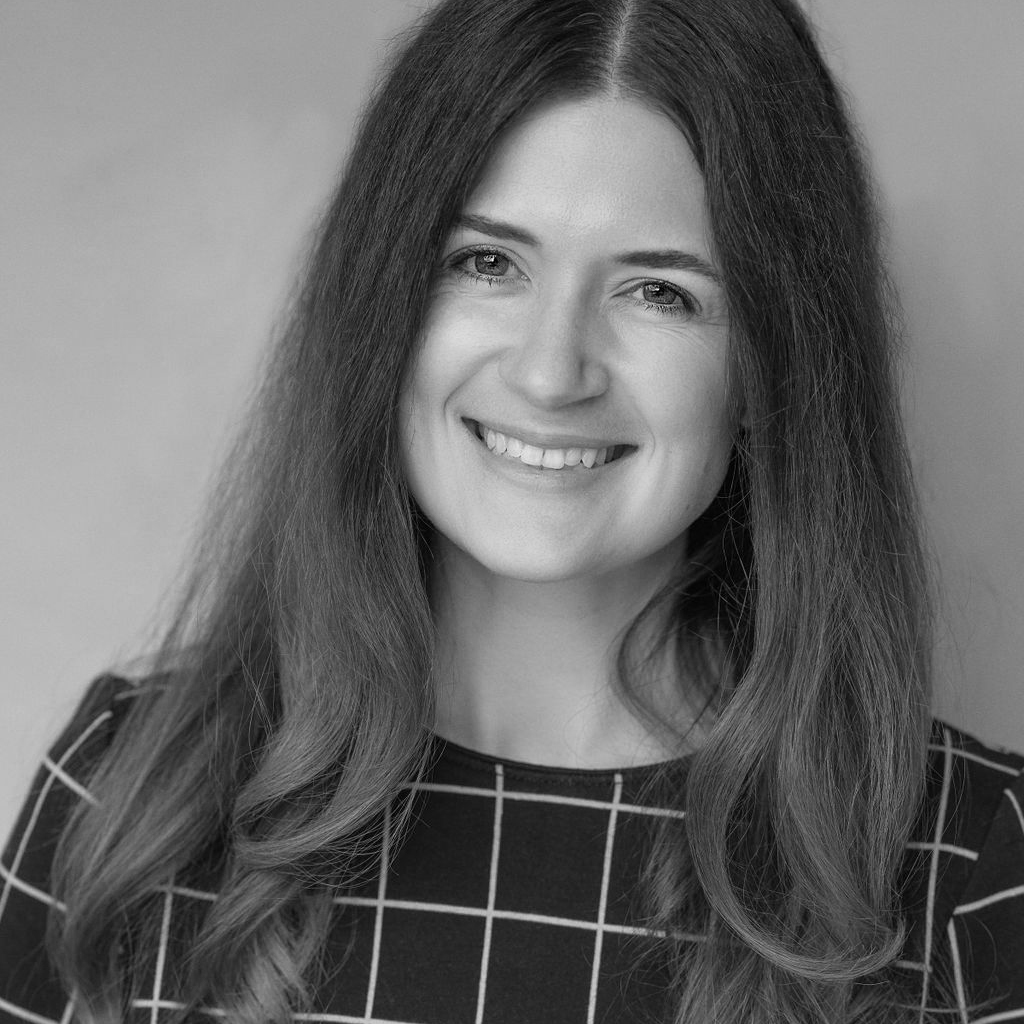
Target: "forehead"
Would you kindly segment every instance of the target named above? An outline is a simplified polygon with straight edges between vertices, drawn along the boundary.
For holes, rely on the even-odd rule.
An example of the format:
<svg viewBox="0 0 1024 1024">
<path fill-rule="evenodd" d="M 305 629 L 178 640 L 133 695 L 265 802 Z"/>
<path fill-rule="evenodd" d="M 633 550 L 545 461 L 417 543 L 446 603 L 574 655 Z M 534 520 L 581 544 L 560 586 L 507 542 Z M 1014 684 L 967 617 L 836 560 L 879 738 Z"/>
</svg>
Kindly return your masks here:
<svg viewBox="0 0 1024 1024">
<path fill-rule="evenodd" d="M 470 212 L 497 216 L 510 221 L 543 225 L 549 221 L 552 230 L 628 231 L 645 236 L 645 244 L 679 242 L 682 234 L 690 241 L 705 234 L 704 180 L 685 136 L 667 116 L 632 98 L 603 96 L 553 101 L 530 112 L 501 136 L 465 208 Z"/>
</svg>

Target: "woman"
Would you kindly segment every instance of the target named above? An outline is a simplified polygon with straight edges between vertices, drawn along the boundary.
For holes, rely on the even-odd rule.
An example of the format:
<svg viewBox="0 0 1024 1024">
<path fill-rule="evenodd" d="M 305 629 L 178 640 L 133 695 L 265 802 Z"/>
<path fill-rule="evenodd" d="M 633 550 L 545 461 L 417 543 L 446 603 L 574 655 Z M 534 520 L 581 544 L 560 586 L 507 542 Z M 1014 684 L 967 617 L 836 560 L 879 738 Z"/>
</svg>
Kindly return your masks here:
<svg viewBox="0 0 1024 1024">
<path fill-rule="evenodd" d="M 512 0 L 499 6 L 448 0 L 426 18 L 374 95 L 253 420 L 225 476 L 185 599 L 155 672 L 136 686 L 111 678 L 97 682 L 42 773 L 4 860 L 1 1009 L 17 1020 L 170 1020 L 209 1010 L 243 1022 L 288 1019 L 456 1021 L 861 1021 L 1024 1017 L 1019 935 L 1021 762 L 929 722 L 927 590 L 892 378 L 889 308 L 866 177 L 843 107 L 799 11 L 786 0 Z M 38 949 L 48 912 L 53 970 Z"/>
</svg>

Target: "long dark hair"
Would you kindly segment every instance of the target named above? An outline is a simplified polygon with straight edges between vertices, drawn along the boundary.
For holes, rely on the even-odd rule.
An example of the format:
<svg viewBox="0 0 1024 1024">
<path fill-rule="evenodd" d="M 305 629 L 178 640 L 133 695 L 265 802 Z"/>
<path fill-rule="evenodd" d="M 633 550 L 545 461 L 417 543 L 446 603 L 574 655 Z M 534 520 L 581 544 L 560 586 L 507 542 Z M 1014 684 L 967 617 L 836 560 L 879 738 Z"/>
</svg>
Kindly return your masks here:
<svg viewBox="0 0 1024 1024">
<path fill-rule="evenodd" d="M 902 943 L 893 879 L 921 794 L 927 715 L 928 620 L 925 577 L 892 370 L 893 330 L 869 184 L 844 105 L 793 0 L 446 0 L 415 28 L 372 98 L 269 369 L 250 427 L 230 459 L 160 663 L 91 783 L 100 803 L 77 811 L 61 841 L 55 883 L 68 912 L 53 927 L 54 954 L 86 1020 L 117 1021 L 157 937 L 147 930 L 161 883 L 214 869 L 220 896 L 197 925 L 182 984 L 190 1006 L 219 1004 L 240 1021 L 283 1020 L 311 994 L 334 891 L 348 884 L 379 846 L 381 816 L 403 783 L 423 768 L 432 714 L 433 629 L 425 582 L 430 543 L 400 471 L 396 407 L 428 303 L 440 247 L 502 131 L 544 99 L 611 93 L 637 98 L 675 120 L 704 171 L 713 241 L 728 297 L 734 380 L 745 418 L 722 494 L 692 530 L 687 562 L 624 637 L 618 664 L 621 685 L 642 712 L 647 628 L 702 688 L 714 723 L 689 772 L 686 831 L 657 836 L 644 884 L 651 922 L 667 931 L 662 951 L 676 963 L 675 1020 L 695 1022 L 881 1020 L 900 1000 L 884 974 Z M 708 941 L 676 944 L 672 936 L 697 929 Z"/>
</svg>

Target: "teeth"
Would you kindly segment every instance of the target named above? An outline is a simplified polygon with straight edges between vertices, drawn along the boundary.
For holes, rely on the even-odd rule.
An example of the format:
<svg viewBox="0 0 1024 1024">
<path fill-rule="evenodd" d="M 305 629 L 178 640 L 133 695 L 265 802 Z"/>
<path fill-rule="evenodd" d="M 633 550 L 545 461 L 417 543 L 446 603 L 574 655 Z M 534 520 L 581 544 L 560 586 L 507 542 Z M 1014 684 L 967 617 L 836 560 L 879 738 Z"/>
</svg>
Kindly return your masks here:
<svg viewBox="0 0 1024 1024">
<path fill-rule="evenodd" d="M 524 445 L 519 460 L 528 465 L 541 467 L 544 454 L 544 449 L 530 445 Z"/>
<path fill-rule="evenodd" d="M 599 449 L 593 448 L 546 449 L 525 443 L 519 439 L 505 435 L 492 429 L 480 426 L 479 433 L 489 449 L 499 455 L 503 454 L 518 459 L 527 465 L 554 470 L 581 465 L 588 469 L 603 465 L 613 457 L 616 450 L 615 445 Z"/>
</svg>

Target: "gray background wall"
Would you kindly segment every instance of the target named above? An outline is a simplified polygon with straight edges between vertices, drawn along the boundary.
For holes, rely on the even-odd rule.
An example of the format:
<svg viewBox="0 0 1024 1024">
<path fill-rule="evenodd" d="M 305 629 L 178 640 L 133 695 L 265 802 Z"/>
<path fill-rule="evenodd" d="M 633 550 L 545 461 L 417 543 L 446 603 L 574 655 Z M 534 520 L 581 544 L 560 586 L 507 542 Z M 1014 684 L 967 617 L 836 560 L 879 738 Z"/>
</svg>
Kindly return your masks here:
<svg viewBox="0 0 1024 1024">
<path fill-rule="evenodd" d="M 118 0 L 2 0 L 0 15 L 0 643 L 4 665 L 0 679 L 0 832 L 6 832 L 38 758 L 92 674 L 145 647 L 147 624 L 178 562 L 207 480 L 232 429 L 315 214 L 331 184 L 384 41 L 425 5 L 411 0 L 215 0 Z M 1024 748 L 1021 614 L 1024 607 L 1024 484 L 1021 331 L 1024 287 L 1024 4 L 1016 0 L 807 0 L 833 64 L 846 82 L 872 148 L 892 227 L 892 248 L 908 318 L 906 416 L 945 592 L 936 707 L 986 740 Z"/>
</svg>

